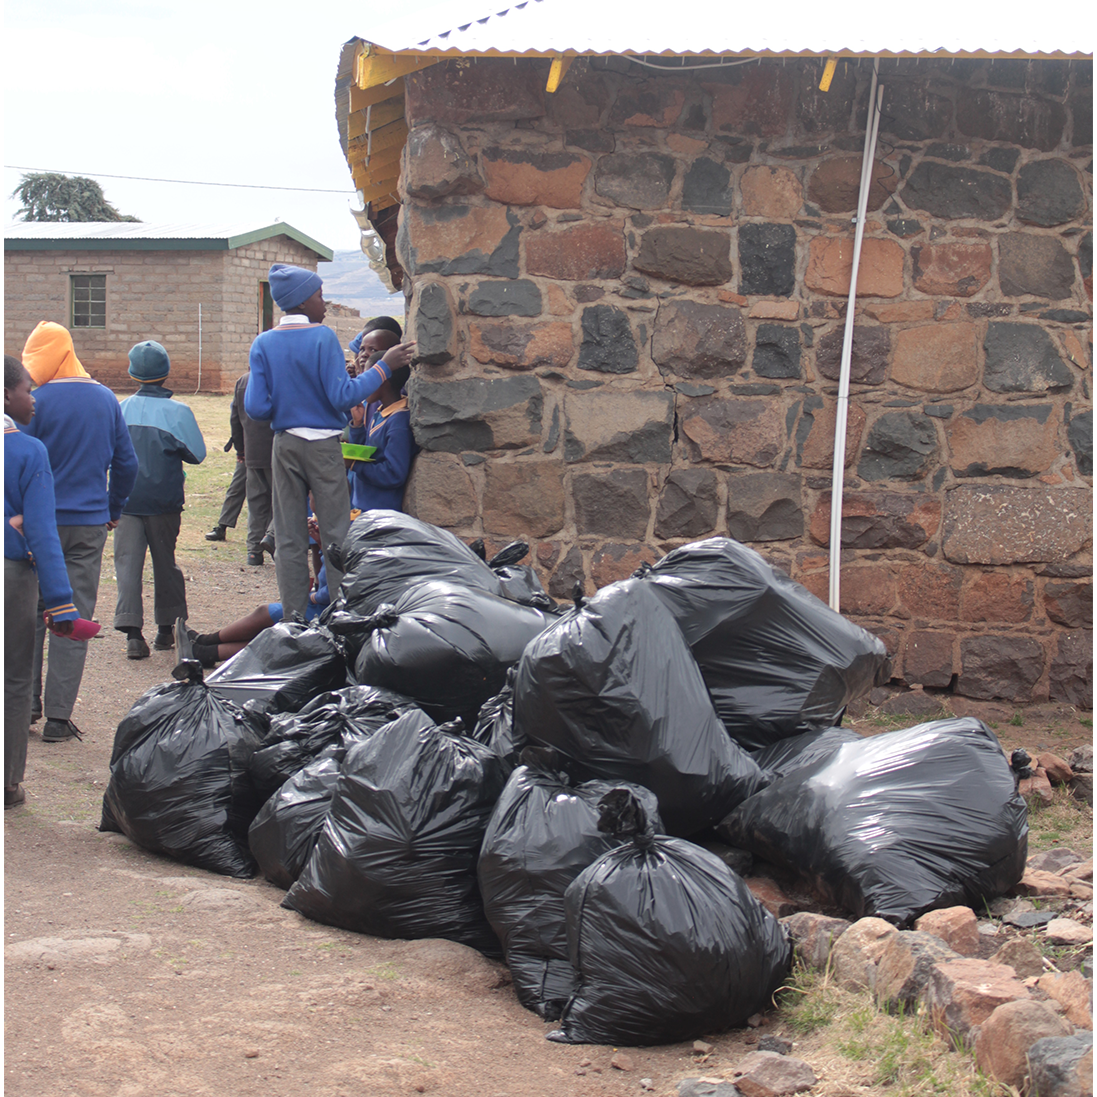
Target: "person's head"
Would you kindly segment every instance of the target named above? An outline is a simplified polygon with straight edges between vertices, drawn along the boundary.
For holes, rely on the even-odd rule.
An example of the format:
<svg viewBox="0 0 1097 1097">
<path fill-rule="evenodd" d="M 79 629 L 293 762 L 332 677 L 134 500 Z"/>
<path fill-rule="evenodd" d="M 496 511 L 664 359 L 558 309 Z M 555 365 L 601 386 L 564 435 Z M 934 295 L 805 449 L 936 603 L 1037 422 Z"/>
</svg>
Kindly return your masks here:
<svg viewBox="0 0 1097 1097">
<path fill-rule="evenodd" d="M 4 355 L 4 378 L 5 412 L 16 422 L 26 425 L 30 422 L 34 414 L 35 401 L 31 391 L 32 383 L 30 375 L 19 359 L 9 355 Z"/>
<path fill-rule="evenodd" d="M 30 374 L 35 385 L 41 385 L 58 378 L 82 376 L 89 376 L 75 353 L 72 338 L 68 330 L 56 322 L 42 321 L 34 329 L 27 340 L 22 353 L 22 362 Z"/>
<path fill-rule="evenodd" d="M 131 377 L 144 384 L 159 383 L 166 379 L 170 370 L 170 359 L 164 347 L 156 341 L 147 340 L 136 344 L 129 352 L 129 363 L 128 372 Z"/>
<path fill-rule="evenodd" d="M 411 372 L 411 367 L 405 366 L 393 370 L 391 376 L 378 388 L 378 393 L 382 406 L 386 407 L 400 399 L 402 390 L 407 383 Z"/>
<path fill-rule="evenodd" d="M 400 324 L 392 317 L 382 316 L 371 319 L 351 341 L 348 347 L 361 363 L 365 357 L 376 351 L 384 351 L 397 344 L 403 336 Z"/>
<path fill-rule="evenodd" d="M 284 313 L 303 314 L 313 323 L 322 323 L 327 310 L 322 295 L 322 279 L 313 271 L 291 265 L 276 263 L 270 267 L 268 278 L 273 300 Z"/>
</svg>

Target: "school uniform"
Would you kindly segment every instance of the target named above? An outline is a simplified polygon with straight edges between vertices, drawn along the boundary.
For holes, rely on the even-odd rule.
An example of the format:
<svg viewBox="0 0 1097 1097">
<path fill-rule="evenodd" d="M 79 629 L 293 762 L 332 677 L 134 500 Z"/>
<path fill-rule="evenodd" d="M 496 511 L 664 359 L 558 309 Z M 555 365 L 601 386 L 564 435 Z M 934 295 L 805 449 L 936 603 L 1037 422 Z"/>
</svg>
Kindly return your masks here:
<svg viewBox="0 0 1097 1097">
<path fill-rule="evenodd" d="M 274 438 L 270 423 L 252 419 L 246 412 L 244 401 L 249 376 L 246 372 L 236 381 L 231 416 L 234 440 L 239 430 L 240 440 L 237 449 L 244 459 L 246 497 L 248 506 L 247 549 L 249 556 L 262 556 L 262 542 L 269 532 L 273 536 L 272 450 Z"/>
<path fill-rule="evenodd" d="M 157 382 L 142 384 L 138 392 L 122 401 L 120 407 L 138 457 L 139 470 L 135 485 L 125 505 L 114 535 L 114 557 L 118 595 L 114 618 L 114 629 L 143 628 L 143 570 L 146 553 L 151 554 L 154 588 L 154 618 L 157 625 L 167 630 L 181 617 L 187 619 L 185 579 L 174 557 L 185 496 L 183 463 L 198 464 L 206 458 L 206 446 L 192 411 L 186 405 L 172 400 L 172 392 Z"/>
<path fill-rule="evenodd" d="M 412 432 L 407 398 L 404 397 L 384 408 L 378 407 L 368 425 L 351 429 L 349 442 L 374 446 L 376 451 L 370 461 L 356 461 L 351 468 L 351 506 L 363 511 L 375 509 L 402 510 L 404 492 L 413 459 L 418 450 Z"/>
<path fill-rule="evenodd" d="M 75 605 L 56 528 L 54 485 L 47 452 L 43 443 L 19 430 L 10 416 L 4 415 L 5 675 L 5 788 L 11 788 L 23 781 L 31 716 L 35 629 L 40 588 L 46 611 L 57 621 L 74 620 L 81 616 Z M 23 533 L 12 527 L 9 520 L 16 515 L 23 515 Z M 60 637 L 57 642 L 78 643 Z"/>
</svg>

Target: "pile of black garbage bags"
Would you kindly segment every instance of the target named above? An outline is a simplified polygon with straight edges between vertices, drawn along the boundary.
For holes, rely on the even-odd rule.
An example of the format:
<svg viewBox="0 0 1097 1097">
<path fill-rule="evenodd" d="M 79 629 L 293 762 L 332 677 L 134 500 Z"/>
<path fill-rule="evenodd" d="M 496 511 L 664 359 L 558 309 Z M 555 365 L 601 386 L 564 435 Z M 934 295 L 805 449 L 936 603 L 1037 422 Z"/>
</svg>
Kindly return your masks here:
<svg viewBox="0 0 1097 1097">
<path fill-rule="evenodd" d="M 836 908 L 905 925 L 930 908 L 989 900 L 1019 881 L 1026 857 L 1027 815 L 1008 762 L 992 732 L 976 719 L 944 720 L 864 739 L 839 726 L 847 704 L 891 673 L 884 646 L 736 541 L 718 537 L 674 550 L 654 565 L 561 608 L 545 594 L 518 541 L 491 560 L 445 531 L 394 511 L 374 511 L 356 519 L 341 550 L 345 576 L 336 600 L 316 624 L 279 623 L 206 678 L 182 642 L 176 680 L 150 689 L 118 727 L 101 823 L 149 850 L 229 876 L 262 875 L 287 892 L 282 905 L 327 925 L 390 938 L 447 938 L 507 961 L 520 1002 L 559 1026 L 550 1039 L 638 1046 L 686 1040 L 741 1024 L 767 1006 L 788 972 L 792 952 L 786 933 L 719 853 L 729 846 L 794 872 Z"/>
</svg>

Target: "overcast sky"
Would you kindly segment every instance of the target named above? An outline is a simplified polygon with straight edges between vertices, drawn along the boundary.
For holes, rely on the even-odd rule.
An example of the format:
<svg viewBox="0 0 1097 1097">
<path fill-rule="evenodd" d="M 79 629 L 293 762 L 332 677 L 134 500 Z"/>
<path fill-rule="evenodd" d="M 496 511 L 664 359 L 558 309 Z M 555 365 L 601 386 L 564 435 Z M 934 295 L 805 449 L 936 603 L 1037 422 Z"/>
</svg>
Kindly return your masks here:
<svg viewBox="0 0 1097 1097">
<path fill-rule="evenodd" d="M 4 164 L 5 222 L 15 219 L 20 204 L 9 197 L 25 168 L 96 177 L 113 206 L 144 221 L 210 222 L 241 219 L 266 224 L 280 218 L 334 250 L 358 247 L 359 233 L 349 211 L 355 204 L 353 183 L 340 149 L 334 114 L 334 84 L 340 48 L 352 36 L 374 40 L 393 34 L 422 38 L 484 13 L 485 0 L 419 0 L 401 5 L 399 19 L 374 14 L 380 6 L 361 1 L 331 0 L 318 5 L 280 0 L 247 3 L 237 0 L 7 0 L 4 6 L 5 102 Z M 226 188 L 107 178 L 111 175 L 328 190 L 334 193 Z"/>
</svg>

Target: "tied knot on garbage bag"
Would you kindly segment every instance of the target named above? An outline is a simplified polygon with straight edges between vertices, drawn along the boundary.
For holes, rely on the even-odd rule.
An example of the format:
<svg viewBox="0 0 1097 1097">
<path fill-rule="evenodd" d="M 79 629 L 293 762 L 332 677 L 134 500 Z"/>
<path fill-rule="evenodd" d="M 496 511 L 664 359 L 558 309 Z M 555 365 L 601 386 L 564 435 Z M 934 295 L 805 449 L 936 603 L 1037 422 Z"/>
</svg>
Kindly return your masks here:
<svg viewBox="0 0 1097 1097">
<path fill-rule="evenodd" d="M 631 839 L 642 848 L 651 846 L 654 842 L 655 830 L 639 800 L 628 790 L 623 788 L 616 788 L 605 794 L 598 803 L 599 815 L 598 830 L 618 839 Z"/>
</svg>

